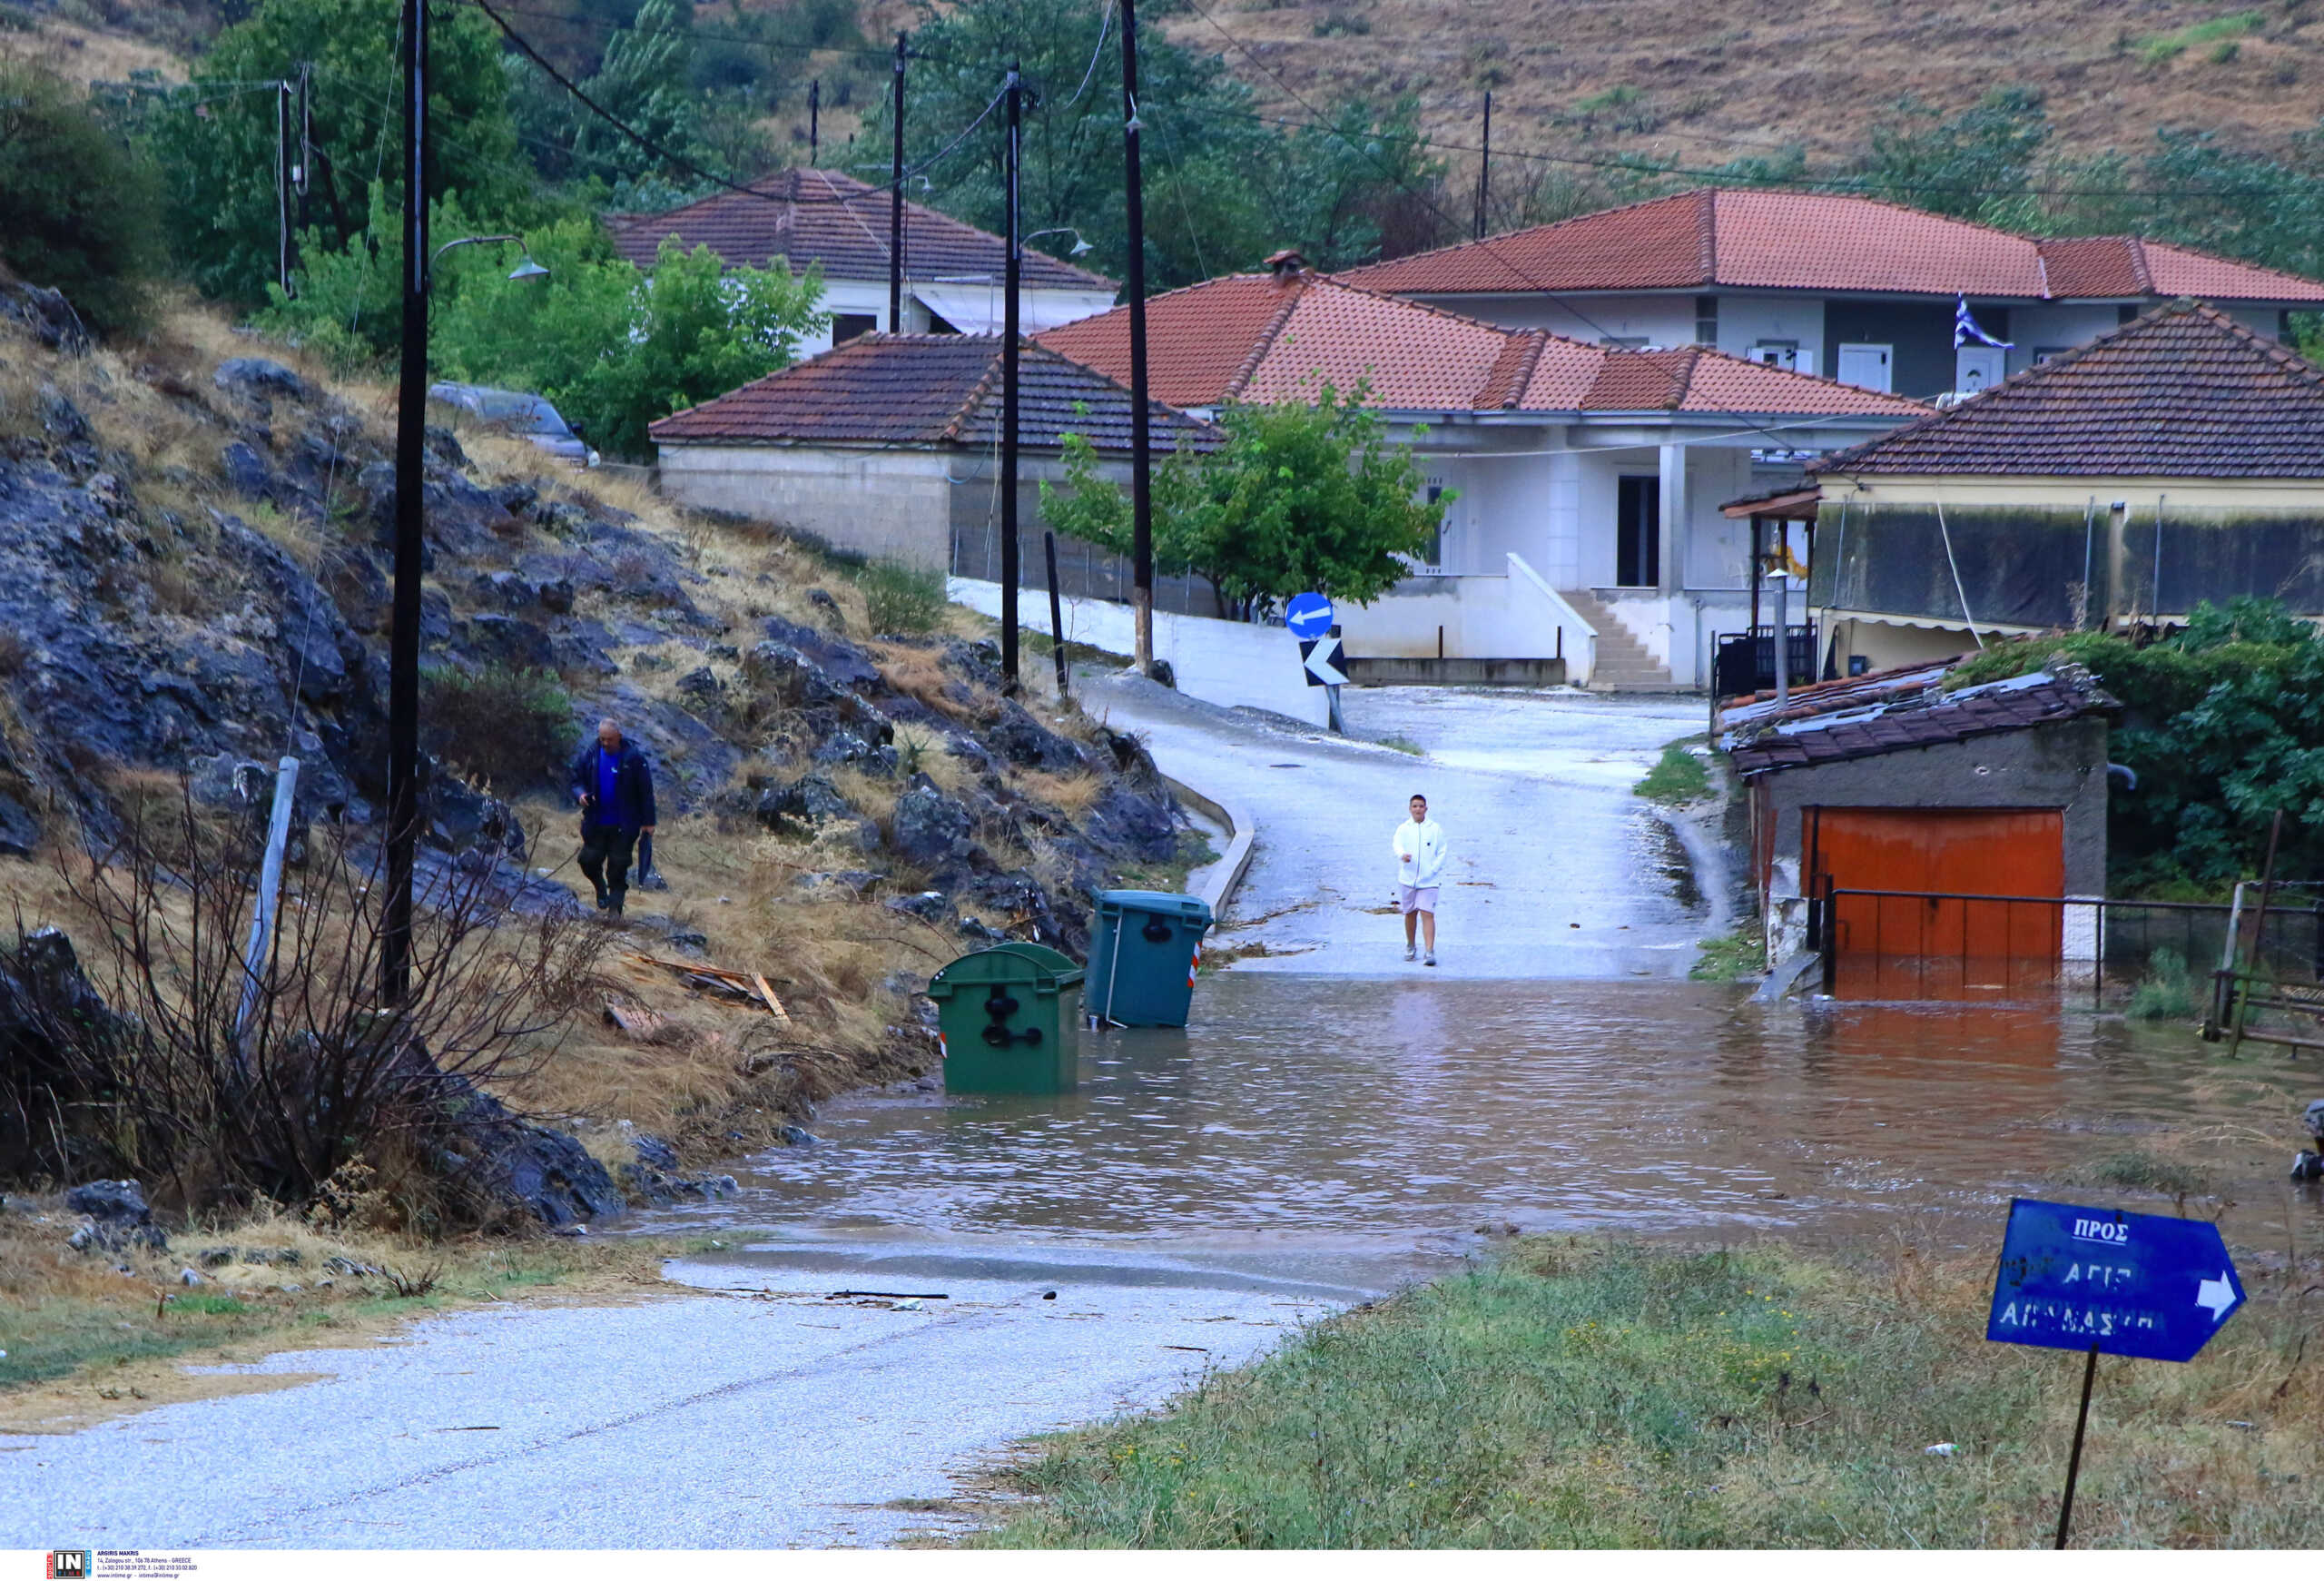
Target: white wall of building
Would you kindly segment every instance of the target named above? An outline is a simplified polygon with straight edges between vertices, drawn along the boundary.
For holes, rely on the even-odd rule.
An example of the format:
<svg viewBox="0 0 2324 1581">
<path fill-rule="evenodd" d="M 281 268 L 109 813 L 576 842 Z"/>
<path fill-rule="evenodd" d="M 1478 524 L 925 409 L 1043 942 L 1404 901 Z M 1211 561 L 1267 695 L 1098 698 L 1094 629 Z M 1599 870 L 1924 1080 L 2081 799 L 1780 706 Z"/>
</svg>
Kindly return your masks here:
<svg viewBox="0 0 2324 1581">
<path fill-rule="evenodd" d="M 1689 345 L 1695 341 L 1694 297 L 1691 293 L 1599 296 L 1586 293 L 1487 295 L 1462 293 L 1410 299 L 1506 328 L 1537 328 L 1593 344 L 1610 339 L 1642 339 L 1648 346 L 1659 348 Z"/>
<path fill-rule="evenodd" d="M 1320 729 L 1328 726 L 1328 702 L 1324 687 L 1306 686 L 1296 639 L 1285 628 L 1157 612 L 1153 615 L 1155 657 L 1170 664 L 1178 691 L 1220 707 L 1256 708 L 1298 719 Z M 1128 606 L 1102 600 L 1069 598 L 1063 601 L 1067 640 L 1128 657 L 1135 644 L 1133 614 Z M 949 583 L 950 599 L 996 619 L 1000 612 L 1001 584 L 955 577 Z M 1034 629 L 1049 629 L 1047 598 L 1029 594 L 1020 599 L 1020 618 Z"/>
<path fill-rule="evenodd" d="M 2056 303 L 2013 307 L 2009 312 L 2007 338 L 2014 343 L 2007 357 L 2007 370 L 2013 375 L 2034 365 L 2035 351 L 2078 347 L 2116 329 L 2121 319 L 2114 304 Z"/>
<path fill-rule="evenodd" d="M 1109 310 L 1114 304 L 1112 292 L 1028 288 L 1020 295 L 1020 319 L 1028 335 Z M 964 333 L 999 333 L 1005 311 L 999 285 L 955 283 L 928 286 L 929 293 L 941 296 L 946 306 L 959 311 L 944 314 L 954 329 Z M 870 315 L 879 329 L 888 330 L 889 289 L 886 282 L 825 279 L 822 307 L 829 315 Z M 930 307 L 919 293 L 919 283 L 907 279 L 902 324 L 903 333 L 928 333 L 932 328 Z M 828 326 L 803 341 L 803 358 L 832 349 L 832 329 Z"/>
<path fill-rule="evenodd" d="M 665 496 L 685 506 L 725 511 L 815 535 L 840 548 L 939 572 L 950 568 L 951 488 L 947 476 L 949 455 L 925 450 L 860 450 L 769 446 L 665 444 L 660 447 L 659 488 Z"/>
<path fill-rule="evenodd" d="M 1593 665 L 1595 633 L 1586 620 L 1561 598 L 1521 555 L 1508 554 L 1499 574 L 1467 574 L 1413 578 L 1366 607 L 1344 606 L 1338 610 L 1349 655 L 1360 657 L 1566 658 L 1570 682 L 1586 686 Z"/>
<path fill-rule="evenodd" d="M 1767 342 L 1796 342 L 1797 351 L 1791 366 L 1799 372 L 1829 376 L 1833 366 L 1824 341 L 1824 309 L 1822 298 L 1790 295 L 1724 294 L 1719 297 L 1717 347 L 1721 351 L 1755 360 L 1754 350 Z"/>
</svg>

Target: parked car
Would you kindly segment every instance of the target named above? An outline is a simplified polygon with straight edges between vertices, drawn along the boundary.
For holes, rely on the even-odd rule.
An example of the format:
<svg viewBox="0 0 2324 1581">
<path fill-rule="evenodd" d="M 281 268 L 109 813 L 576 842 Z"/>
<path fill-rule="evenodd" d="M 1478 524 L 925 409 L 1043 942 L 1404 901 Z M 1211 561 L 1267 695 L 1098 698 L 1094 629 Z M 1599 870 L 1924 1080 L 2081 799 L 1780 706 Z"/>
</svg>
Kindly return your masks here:
<svg viewBox="0 0 2324 1581">
<path fill-rule="evenodd" d="M 537 394 L 453 382 L 439 382 L 430 387 L 429 399 L 461 410 L 486 425 L 525 439 L 545 451 L 585 467 L 597 465 L 600 458 L 546 399 Z"/>
</svg>

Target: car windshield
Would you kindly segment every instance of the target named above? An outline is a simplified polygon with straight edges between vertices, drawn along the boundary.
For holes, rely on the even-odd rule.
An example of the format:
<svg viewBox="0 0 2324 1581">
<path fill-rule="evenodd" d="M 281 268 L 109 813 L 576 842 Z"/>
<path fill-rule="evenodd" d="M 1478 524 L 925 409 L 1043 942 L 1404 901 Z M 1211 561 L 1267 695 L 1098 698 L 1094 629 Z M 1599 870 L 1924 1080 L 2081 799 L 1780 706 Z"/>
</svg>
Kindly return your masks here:
<svg viewBox="0 0 2324 1581">
<path fill-rule="evenodd" d="M 475 412 L 482 420 L 517 433 L 563 439 L 574 438 L 571 430 L 551 404 L 540 396 L 532 393 L 471 387 L 441 387 L 451 400 Z"/>
</svg>

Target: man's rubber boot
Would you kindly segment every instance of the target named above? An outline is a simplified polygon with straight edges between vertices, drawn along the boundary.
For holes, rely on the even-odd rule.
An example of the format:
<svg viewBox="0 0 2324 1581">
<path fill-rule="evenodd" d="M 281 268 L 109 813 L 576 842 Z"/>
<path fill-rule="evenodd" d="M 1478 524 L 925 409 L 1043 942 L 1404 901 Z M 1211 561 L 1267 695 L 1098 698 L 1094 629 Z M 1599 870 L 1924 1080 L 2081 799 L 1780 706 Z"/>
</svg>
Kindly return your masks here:
<svg viewBox="0 0 2324 1581">
<path fill-rule="evenodd" d="M 608 908 L 610 902 L 608 892 L 601 884 L 596 886 L 596 906 L 601 911 Z"/>
<path fill-rule="evenodd" d="M 611 914 L 617 916 L 623 914 L 625 892 L 625 888 L 615 888 L 610 893 L 610 900 L 608 908 Z"/>
</svg>

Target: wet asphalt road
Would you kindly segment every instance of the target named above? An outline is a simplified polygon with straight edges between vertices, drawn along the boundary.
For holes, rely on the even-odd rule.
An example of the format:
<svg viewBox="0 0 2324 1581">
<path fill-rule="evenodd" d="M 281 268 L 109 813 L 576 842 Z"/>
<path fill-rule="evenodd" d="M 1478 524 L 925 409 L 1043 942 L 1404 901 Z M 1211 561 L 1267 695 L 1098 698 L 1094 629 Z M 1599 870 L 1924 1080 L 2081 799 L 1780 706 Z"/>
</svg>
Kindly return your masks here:
<svg viewBox="0 0 2324 1581">
<path fill-rule="evenodd" d="M 0 1547 L 752 1547 L 887 1543 L 945 1522 L 931 1509 L 1026 1436 L 1159 1404 L 1208 1369 L 1249 1359 L 1297 1323 L 1446 1264 L 1368 1223 L 1306 1247 L 1216 1243 L 1163 1230 L 1091 1237 L 1067 1224 L 958 1234 L 870 1212 L 839 1232 L 795 1227 L 736 1237 L 734 1252 L 672 1266 L 671 1278 L 719 1293 L 612 1308 L 473 1311 L 419 1323 L 394 1344 L 275 1356 L 254 1370 L 328 1375 L 321 1382 L 168 1407 L 61 1438 L 0 1438 Z M 1662 743 L 1700 726 L 1692 704 L 1450 693 L 1348 693 L 1356 730 L 1409 736 L 1431 759 L 1275 731 L 1137 682 L 1094 689 L 1091 707 L 1147 733 L 1164 767 L 1258 816 L 1258 852 L 1235 919 L 1267 918 L 1221 936 L 1280 952 L 1236 968 L 1354 976 L 1404 974 L 1398 919 L 1380 914 L 1393 879 L 1388 838 L 1412 789 L 1426 789 L 1453 843 L 1440 951 L 1442 977 L 1681 977 L 1715 910 L 1686 884 L 1673 835 L 1627 792 Z M 733 1220 L 783 1225 L 788 1198 L 772 1181 Z M 828 1299 L 841 1288 L 946 1294 L 913 1306 Z"/>
<path fill-rule="evenodd" d="M 1439 974 L 1488 979 L 1684 977 L 1701 935 L 1725 926 L 1720 858 L 1686 822 L 1669 820 L 1629 793 L 1669 741 L 1703 728 L 1703 705 L 1697 699 L 1423 688 L 1345 688 L 1343 701 L 1351 736 L 1401 739 L 1425 751 L 1425 757 L 1219 710 L 1136 678 L 1107 674 L 1084 680 L 1084 706 L 1145 736 L 1164 771 L 1254 815 L 1259 829 L 1252 865 L 1215 944 L 1265 947 L 1236 969 L 1371 977 L 1426 970 L 1403 963 L 1402 918 L 1389 913 L 1396 874 L 1389 840 L 1412 793 L 1425 794 L 1451 849 L 1439 909 Z"/>
</svg>

